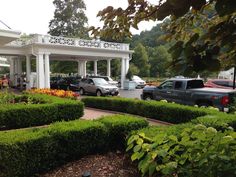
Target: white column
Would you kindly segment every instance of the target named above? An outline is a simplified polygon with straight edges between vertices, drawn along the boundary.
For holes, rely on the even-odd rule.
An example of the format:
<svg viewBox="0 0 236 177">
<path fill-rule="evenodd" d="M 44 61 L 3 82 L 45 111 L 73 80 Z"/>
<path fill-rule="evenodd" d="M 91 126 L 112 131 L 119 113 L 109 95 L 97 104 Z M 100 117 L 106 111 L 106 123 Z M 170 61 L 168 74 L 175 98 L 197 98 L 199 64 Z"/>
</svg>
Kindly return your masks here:
<svg viewBox="0 0 236 177">
<path fill-rule="evenodd" d="M 81 64 L 79 60 L 78 63 L 78 75 L 81 76 Z"/>
<path fill-rule="evenodd" d="M 86 77 L 87 73 L 86 67 L 87 61 L 83 61 L 83 76 Z"/>
<path fill-rule="evenodd" d="M 14 59 L 12 58 L 8 59 L 10 60 L 10 83 L 14 86 L 15 85 L 14 82 L 14 77 L 15 73 L 14 66 L 15 68 L 14 63 Z"/>
<path fill-rule="evenodd" d="M 18 65 L 17 58 L 13 58 L 14 70 L 14 77 L 13 86 L 16 87 L 17 85 L 18 69 Z"/>
<path fill-rule="evenodd" d="M 121 61 L 121 89 L 125 88 L 122 86 L 124 86 L 124 82 L 126 77 L 125 66 L 125 58 L 122 58 Z"/>
<path fill-rule="evenodd" d="M 44 54 L 40 53 L 36 55 L 36 64 L 37 80 L 37 88 L 42 88 L 46 87 L 44 85 L 44 62 L 43 55 Z"/>
<path fill-rule="evenodd" d="M 97 76 L 97 60 L 95 60 L 94 63 L 94 75 Z"/>
<path fill-rule="evenodd" d="M 107 62 L 107 76 L 109 76 L 110 78 L 111 72 L 111 59 L 108 59 Z"/>
<path fill-rule="evenodd" d="M 26 80 L 27 84 L 26 85 L 26 89 L 31 89 L 31 85 L 33 85 L 29 82 L 31 81 L 30 77 L 31 73 L 31 62 L 30 55 L 26 55 Z"/>
<path fill-rule="evenodd" d="M 22 61 L 19 57 L 17 60 L 18 65 L 17 63 L 17 65 L 18 69 L 17 67 L 19 77 L 21 77 L 22 71 Z"/>
<path fill-rule="evenodd" d="M 49 57 L 49 53 L 47 53 L 43 56 L 45 56 L 44 60 L 45 64 L 45 82 L 44 85 L 45 83 L 45 88 L 50 88 L 50 64 Z"/>
<path fill-rule="evenodd" d="M 125 63 L 125 71 L 127 75 L 129 68 L 129 58 L 126 58 Z"/>
<path fill-rule="evenodd" d="M 86 77 L 87 73 L 86 72 L 86 65 L 87 61 L 83 61 L 85 60 L 81 61 L 78 61 L 78 72 L 80 76 L 85 77 Z"/>
</svg>

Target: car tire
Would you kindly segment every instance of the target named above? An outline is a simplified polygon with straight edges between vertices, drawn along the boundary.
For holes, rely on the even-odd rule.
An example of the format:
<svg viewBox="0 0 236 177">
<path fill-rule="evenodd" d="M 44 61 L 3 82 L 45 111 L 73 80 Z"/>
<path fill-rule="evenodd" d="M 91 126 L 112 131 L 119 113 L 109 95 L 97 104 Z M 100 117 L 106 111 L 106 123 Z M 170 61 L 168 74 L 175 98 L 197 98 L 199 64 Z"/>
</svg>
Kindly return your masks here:
<svg viewBox="0 0 236 177">
<path fill-rule="evenodd" d="M 80 88 L 79 91 L 80 95 L 84 95 L 85 93 L 84 89 L 82 88 Z"/>
<path fill-rule="evenodd" d="M 96 96 L 102 96 L 102 92 L 99 90 L 96 91 Z"/>
<path fill-rule="evenodd" d="M 146 95 L 144 98 L 144 100 L 148 101 L 151 100 L 152 100 L 152 96 L 150 95 Z"/>
<path fill-rule="evenodd" d="M 200 107 L 209 107 L 211 105 L 209 103 L 205 103 L 204 102 L 196 104 Z"/>
</svg>

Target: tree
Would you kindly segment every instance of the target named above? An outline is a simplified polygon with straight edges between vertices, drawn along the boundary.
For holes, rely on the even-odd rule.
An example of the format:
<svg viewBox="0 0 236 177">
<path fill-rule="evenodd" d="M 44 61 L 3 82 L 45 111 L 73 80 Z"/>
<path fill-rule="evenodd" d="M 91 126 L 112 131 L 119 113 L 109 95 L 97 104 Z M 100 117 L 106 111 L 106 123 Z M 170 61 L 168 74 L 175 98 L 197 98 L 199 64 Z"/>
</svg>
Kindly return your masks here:
<svg viewBox="0 0 236 177">
<path fill-rule="evenodd" d="M 49 24 L 49 32 L 48 32 L 50 35 L 68 37 L 75 37 L 86 38 L 88 37 L 87 28 L 84 26 L 86 25 L 88 20 L 84 12 L 85 9 L 86 11 L 86 7 L 83 1 L 84 0 L 54 0 L 53 3 L 54 4 L 56 8 L 54 14 L 54 19 L 51 20 Z M 52 72 L 61 73 L 67 73 L 76 72 L 77 70 L 77 62 L 59 61 L 53 61 L 52 64 L 51 70 Z"/>
<path fill-rule="evenodd" d="M 155 77 L 167 77 L 171 75 L 175 75 L 172 71 L 171 74 L 169 69 L 167 69 L 169 64 L 170 64 L 171 60 L 171 56 L 168 52 L 167 48 L 164 46 L 162 45 L 155 48 L 151 48 L 149 54 L 150 52 L 150 54 L 149 58 L 151 67 L 150 68 L 150 76 Z"/>
<path fill-rule="evenodd" d="M 54 0 L 53 3 L 54 4 L 56 8 L 54 14 L 54 19 L 51 20 L 49 24 L 49 34 L 57 36 L 70 37 L 86 37 L 88 36 L 87 32 L 87 28 L 84 26 L 87 24 L 88 20 L 84 12 L 85 9 L 86 11 L 86 7 L 83 1 L 84 0 Z"/>
<path fill-rule="evenodd" d="M 148 62 L 148 55 L 146 50 L 144 46 L 140 43 L 135 47 L 133 56 L 131 61 L 139 70 L 139 75 L 142 76 L 149 76 L 150 72 L 149 73 L 150 66 Z"/>
<path fill-rule="evenodd" d="M 173 68 L 183 67 L 185 68 L 184 72 L 192 71 L 199 72 L 203 70 L 209 69 L 213 71 L 220 69 L 222 63 L 218 60 L 223 60 L 230 65 L 236 64 L 236 51 L 235 47 L 236 39 L 236 5 L 235 0 L 158 0 L 156 4 L 152 4 L 145 0 L 128 0 L 128 6 L 126 9 L 118 8 L 116 9 L 110 6 L 99 12 L 98 15 L 104 23 L 103 29 L 91 27 L 92 34 L 97 35 L 101 34 L 111 36 L 114 38 L 121 38 L 127 36 L 131 36 L 130 28 L 132 27 L 138 29 L 138 24 L 142 21 L 155 20 L 162 20 L 171 15 L 171 22 L 173 23 L 177 22 L 177 27 L 174 25 L 169 27 L 170 32 L 169 35 L 170 38 L 179 34 L 179 36 L 187 36 L 185 39 L 180 41 L 177 39 L 175 46 L 170 51 L 175 64 Z M 213 17 L 208 20 L 205 17 L 203 22 L 201 16 L 209 17 L 208 15 L 203 13 L 205 9 L 209 8 L 209 6 L 213 6 L 215 13 Z M 202 24 L 203 33 L 197 30 L 196 24 Z M 192 23 L 193 29 L 189 28 L 185 28 L 185 23 L 188 24 Z"/>
</svg>

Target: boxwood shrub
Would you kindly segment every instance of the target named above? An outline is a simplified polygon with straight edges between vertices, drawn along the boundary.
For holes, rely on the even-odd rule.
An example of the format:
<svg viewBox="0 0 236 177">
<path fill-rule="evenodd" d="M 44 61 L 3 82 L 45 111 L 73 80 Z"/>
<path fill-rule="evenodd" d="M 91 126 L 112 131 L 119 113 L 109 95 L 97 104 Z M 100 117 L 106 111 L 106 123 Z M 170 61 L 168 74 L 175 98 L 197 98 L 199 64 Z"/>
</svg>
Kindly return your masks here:
<svg viewBox="0 0 236 177">
<path fill-rule="evenodd" d="M 65 120 L 72 120 L 80 118 L 83 114 L 83 110 L 84 106 L 81 102 L 75 100 L 65 99 L 47 95 L 33 94 L 26 94 L 21 96 L 17 96 L 17 99 L 26 100 L 30 100 L 37 104 L 19 103 L 15 104 L 9 103 L 11 104 L 0 104 L 0 129 L 9 129 L 26 127 L 42 125 L 51 123 L 56 121 Z"/>
<path fill-rule="evenodd" d="M 107 116 L 100 120 L 91 121 L 81 120 L 77 120 L 65 122 L 54 123 L 44 128 L 33 128 L 3 131 L 0 132 L 0 177 L 23 177 L 32 176 L 37 173 L 47 171 L 52 168 L 70 161 L 75 160 L 87 154 L 92 154 L 114 149 L 116 148 L 112 142 L 119 140 L 116 145 L 121 148 L 124 139 L 130 131 L 147 126 L 147 122 L 142 119 L 129 116 L 115 116 Z"/>
<path fill-rule="evenodd" d="M 82 99 L 82 102 L 84 102 L 85 106 L 90 107 L 102 109 L 122 112 L 132 114 L 163 121 L 173 123 L 181 123 L 188 122 L 198 117 L 203 116 L 210 114 L 214 114 L 218 112 L 218 111 L 208 109 L 204 108 L 198 108 L 190 106 L 186 106 L 177 104 L 169 103 L 154 101 L 148 101 L 138 100 L 123 98 L 119 98 L 97 97 L 87 97 Z"/>
</svg>

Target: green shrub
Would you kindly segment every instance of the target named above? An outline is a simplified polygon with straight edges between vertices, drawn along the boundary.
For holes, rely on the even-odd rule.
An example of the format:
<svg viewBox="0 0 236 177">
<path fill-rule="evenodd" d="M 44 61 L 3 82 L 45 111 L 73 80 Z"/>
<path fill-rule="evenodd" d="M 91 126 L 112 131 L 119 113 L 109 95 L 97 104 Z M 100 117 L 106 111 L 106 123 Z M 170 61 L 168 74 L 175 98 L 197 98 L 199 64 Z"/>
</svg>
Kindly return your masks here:
<svg viewBox="0 0 236 177">
<path fill-rule="evenodd" d="M 224 177 L 222 176 L 232 177 L 236 175 L 236 155 L 235 151 L 236 147 L 236 133 L 231 131 L 225 132 L 226 133 L 219 132 L 215 129 L 211 127 L 206 127 L 203 125 L 196 125 L 195 127 L 182 129 L 175 133 L 169 134 L 164 131 L 160 131 L 152 138 L 148 137 L 141 131 L 131 136 L 127 143 L 127 151 L 132 150 L 132 154 L 131 158 L 133 161 L 138 160 L 138 167 L 144 176 L 173 176 L 184 177 L 188 176 L 197 177 L 201 176 L 214 177 Z"/>
<path fill-rule="evenodd" d="M 148 125 L 143 119 L 127 116 L 108 116 L 110 117 L 105 117 L 101 120 L 97 121 L 78 120 L 66 122 L 61 122 L 52 124 L 44 128 L 33 128 L 21 130 L 0 131 L 0 177 L 23 177 L 32 176 L 36 173 L 47 171 L 52 168 L 65 163 L 79 158 L 87 154 L 92 154 L 106 151 L 110 149 L 114 150 L 116 148 L 113 144 L 111 147 L 111 141 L 121 139 L 125 136 L 132 130 L 141 128 Z"/>
<path fill-rule="evenodd" d="M 64 99 L 52 96 L 36 94 L 26 94 L 21 96 L 17 96 L 17 100 L 21 100 L 21 103 L 17 104 L 0 104 L 0 128 L 9 129 L 26 127 L 42 125 L 51 123 L 56 121 L 65 120 L 73 120 L 82 117 L 83 113 L 83 107 L 84 109 L 83 103 L 73 100 L 68 99 Z M 35 104 L 23 104 L 25 100 L 27 100 Z"/>
<path fill-rule="evenodd" d="M 146 127 L 148 126 L 148 122 L 144 119 L 140 118 L 136 118 L 132 116 L 126 115 L 125 116 L 125 120 L 123 115 L 114 115 L 116 116 L 111 116 L 102 118 L 98 120 L 100 122 L 106 125 L 107 128 L 109 133 L 108 136 L 109 134 L 108 140 L 109 138 L 109 147 L 119 148 L 120 149 L 124 149 L 127 136 L 131 130 L 135 130 Z"/>
<path fill-rule="evenodd" d="M 115 98 L 93 97 L 89 97 L 87 98 L 83 98 L 82 100 L 85 104 L 85 106 L 96 108 L 109 110 L 123 112 L 142 116 L 167 122 L 174 123 L 180 123 L 189 122 L 189 121 L 198 117 L 203 116 L 209 114 L 214 114 L 219 112 L 217 111 L 204 108 L 198 108 L 176 104 L 154 101 L 146 101 L 130 99 L 122 98 Z"/>
<path fill-rule="evenodd" d="M 197 124 L 202 124 L 208 127 L 213 127 L 217 129 L 217 130 L 221 130 L 223 131 L 232 128 L 235 130 L 236 130 L 236 116 L 231 114 L 220 113 L 222 114 L 211 115 L 207 115 L 203 117 L 200 117 L 191 121 L 192 123 Z"/>
</svg>

